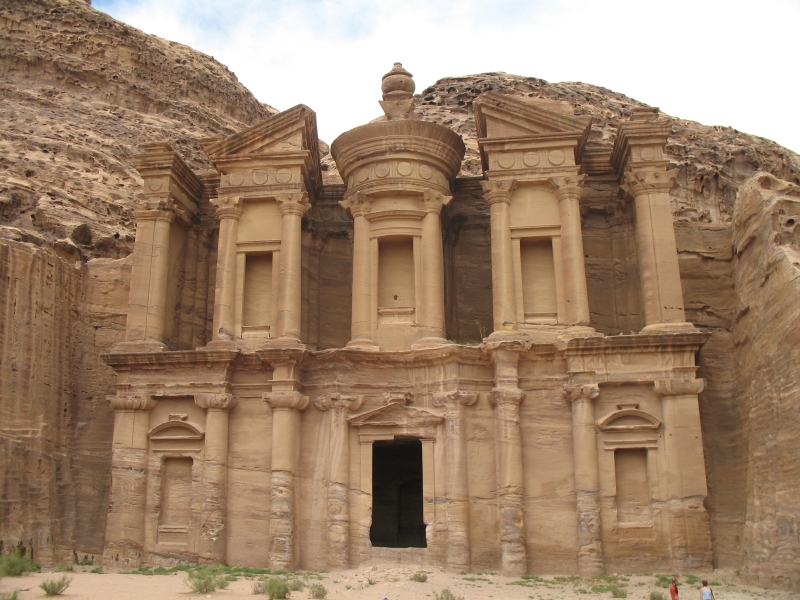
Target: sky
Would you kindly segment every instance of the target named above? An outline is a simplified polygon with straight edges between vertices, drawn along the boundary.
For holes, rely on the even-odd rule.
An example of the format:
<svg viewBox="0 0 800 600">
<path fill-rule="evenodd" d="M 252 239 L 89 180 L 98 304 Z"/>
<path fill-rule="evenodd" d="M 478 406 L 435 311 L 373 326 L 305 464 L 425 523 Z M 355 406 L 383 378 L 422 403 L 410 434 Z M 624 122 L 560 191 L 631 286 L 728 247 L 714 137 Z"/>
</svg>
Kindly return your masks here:
<svg viewBox="0 0 800 600">
<path fill-rule="evenodd" d="M 540 78 L 551 82 L 580 81 L 604 87 L 661 109 L 664 113 L 710 125 L 722 125 L 773 140 L 800 153 L 800 0 L 660 0 L 290 0 L 93 0 L 93 7 L 143 31 L 193 47 L 224 63 L 258 99 L 283 111 L 302 102 L 316 111 L 320 138 L 330 143 L 340 134 L 383 114 L 379 106 L 381 77 L 398 61 L 413 74 L 419 93 L 440 78 L 495 71 Z"/>
</svg>

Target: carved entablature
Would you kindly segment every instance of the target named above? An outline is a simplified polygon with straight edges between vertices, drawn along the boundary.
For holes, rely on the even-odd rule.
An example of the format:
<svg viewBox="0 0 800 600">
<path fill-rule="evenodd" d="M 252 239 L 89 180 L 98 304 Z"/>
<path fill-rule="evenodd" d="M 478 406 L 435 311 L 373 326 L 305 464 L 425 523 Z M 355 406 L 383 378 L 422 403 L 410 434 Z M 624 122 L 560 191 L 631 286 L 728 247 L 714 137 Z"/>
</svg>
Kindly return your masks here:
<svg viewBox="0 0 800 600">
<path fill-rule="evenodd" d="M 139 197 L 135 214 L 137 221 L 152 217 L 144 211 L 166 211 L 179 218 L 186 224 L 191 223 L 198 213 L 197 204 L 204 195 L 204 187 L 201 181 L 167 142 L 154 142 L 141 145 L 144 153 L 132 157 L 132 163 L 144 180 L 143 191 Z"/>
<path fill-rule="evenodd" d="M 617 405 L 617 410 L 610 413 L 597 421 L 597 426 L 601 431 L 608 432 L 624 432 L 637 431 L 658 430 L 661 426 L 661 420 L 654 416 L 644 411 L 640 410 L 638 403 L 632 403 L 628 404 L 622 403 Z"/>
<path fill-rule="evenodd" d="M 148 432 L 148 436 L 151 441 L 172 441 L 187 440 L 198 441 L 204 438 L 205 433 L 202 427 L 198 424 L 188 421 L 188 416 L 185 414 L 170 414 L 167 421 L 159 424 L 154 427 Z"/>
<path fill-rule="evenodd" d="M 568 114 L 558 102 L 536 99 L 526 101 L 492 93 L 487 93 L 480 96 L 474 104 L 479 146 L 484 170 L 488 179 L 538 180 L 557 174 L 577 174 L 582 154 L 591 126 L 591 121 Z"/>
<path fill-rule="evenodd" d="M 319 150 L 315 113 L 307 106 L 299 105 L 291 109 L 270 117 L 261 123 L 224 139 L 209 139 L 201 141 L 201 145 L 221 175 L 219 196 L 240 195 L 248 199 L 272 198 L 277 193 L 308 191 L 313 202 L 321 188 L 321 174 Z"/>
</svg>

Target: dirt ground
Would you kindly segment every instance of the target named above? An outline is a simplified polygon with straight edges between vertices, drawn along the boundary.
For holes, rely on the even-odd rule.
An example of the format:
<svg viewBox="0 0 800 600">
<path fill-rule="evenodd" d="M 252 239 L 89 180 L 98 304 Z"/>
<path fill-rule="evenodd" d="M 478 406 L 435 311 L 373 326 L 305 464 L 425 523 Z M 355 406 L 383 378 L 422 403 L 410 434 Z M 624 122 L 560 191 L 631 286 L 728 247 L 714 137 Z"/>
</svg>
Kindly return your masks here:
<svg viewBox="0 0 800 600">
<path fill-rule="evenodd" d="M 614 597 L 611 588 L 617 587 L 617 597 L 626 597 L 631 600 L 651 600 L 651 592 L 662 593 L 665 600 L 669 597 L 668 590 L 660 585 L 656 575 L 586 579 L 575 577 L 534 577 L 526 579 L 511 578 L 489 573 L 457 575 L 433 569 L 421 570 L 409 567 L 377 566 L 331 573 L 301 572 L 292 575 L 305 583 L 305 590 L 290 592 L 290 600 L 304 600 L 309 598 L 309 586 L 315 583 L 323 585 L 327 591 L 327 600 L 408 600 L 426 598 L 433 600 L 445 588 L 466 600 L 493 598 L 505 600 L 586 600 L 598 598 L 610 599 Z M 192 594 L 186 584 L 187 574 L 181 571 L 158 575 L 90 572 L 92 568 L 76 566 L 73 573 L 65 573 L 72 578 L 72 583 L 62 596 L 66 600 L 189 600 L 193 598 L 213 598 L 217 600 L 253 597 L 253 582 L 268 575 L 241 576 L 235 581 L 231 581 L 226 589 L 207 594 Z M 718 571 L 711 574 L 697 573 L 698 578 L 707 577 L 712 583 L 716 600 L 742 600 L 754 598 L 769 598 L 773 600 L 800 599 L 800 594 L 747 586 L 733 573 Z M 0 580 L 0 595 L 19 590 L 19 600 L 46 597 L 38 585 L 43 581 L 60 577 L 63 573 L 32 573 L 21 577 L 7 577 Z M 681 600 L 700 600 L 699 585 L 692 576 L 682 575 L 680 588 Z M 411 576 L 421 572 L 428 576 L 426 582 L 412 581 Z"/>
</svg>

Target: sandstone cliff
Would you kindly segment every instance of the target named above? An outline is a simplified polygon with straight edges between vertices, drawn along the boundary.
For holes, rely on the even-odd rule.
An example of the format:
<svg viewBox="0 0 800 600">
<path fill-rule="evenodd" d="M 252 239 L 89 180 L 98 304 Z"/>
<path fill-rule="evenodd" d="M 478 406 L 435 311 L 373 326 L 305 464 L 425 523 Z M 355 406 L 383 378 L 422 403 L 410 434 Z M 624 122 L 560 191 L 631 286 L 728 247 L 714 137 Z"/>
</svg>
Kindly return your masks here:
<svg viewBox="0 0 800 600">
<path fill-rule="evenodd" d="M 192 49 L 151 36 L 116 21 L 79 0 L 34 0 L 0 5 L 0 95 L 3 107 L 0 123 L 0 551 L 19 544 L 37 549 L 33 558 L 47 566 L 101 552 L 107 512 L 113 411 L 107 406 L 106 395 L 113 392 L 114 375 L 98 356 L 124 337 L 131 258 L 124 258 L 132 251 L 135 229 L 131 211 L 141 182 L 129 159 L 144 141 L 169 140 L 195 169 L 207 168 L 206 157 L 199 151 L 198 138 L 232 133 L 265 118 L 275 110 L 258 102 L 223 65 Z"/>
<path fill-rule="evenodd" d="M 272 114 L 274 109 L 257 101 L 224 66 L 189 48 L 146 35 L 93 9 L 81 0 L 36 0 L 0 6 L 0 92 L 4 105 L 0 136 L 0 239 L 0 306 L 4 314 L 0 324 L 0 541 L 46 549 L 42 561 L 58 561 L 75 552 L 100 553 L 107 499 L 112 414 L 104 399 L 114 379 L 97 357 L 124 335 L 127 288 L 134 231 L 131 210 L 141 182 L 129 159 L 144 141 L 169 140 L 194 170 L 208 167 L 196 140 L 235 132 Z M 749 263 L 738 263 L 735 289 L 732 224 L 736 195 L 749 177 L 762 170 L 788 182 L 800 182 L 800 157 L 772 142 L 723 127 L 709 127 L 675 118 L 668 153 L 681 171 L 672 195 L 688 319 L 714 334 L 699 355 L 700 375 L 708 380 L 701 401 L 715 562 L 718 566 L 763 565 L 778 555 L 776 564 L 797 565 L 800 551 L 787 542 L 771 546 L 765 541 L 791 525 L 775 511 L 765 527 L 763 514 L 778 505 L 778 493 L 764 496 L 753 491 L 755 485 L 771 485 L 784 475 L 782 469 L 748 448 L 758 448 L 770 427 L 768 394 L 744 385 L 760 371 L 752 356 L 769 360 L 777 345 L 757 335 L 760 322 L 733 319 L 748 304 L 743 295 L 757 295 L 766 306 L 766 291 L 744 280 Z M 416 97 L 423 117 L 450 127 L 464 138 L 468 150 L 460 176 L 473 178 L 481 174 L 471 102 L 482 92 L 491 91 L 547 102 L 551 108 L 593 117 L 594 132 L 590 142 L 600 160 L 611 147 L 618 126 L 639 102 L 608 90 L 582 83 L 550 83 L 533 78 L 493 73 L 442 79 Z M 609 187 L 597 186 L 586 195 L 584 228 L 590 282 L 597 294 L 591 314 L 601 332 L 625 332 L 625 322 L 611 320 L 602 305 L 613 306 L 614 269 L 598 240 L 608 238 Z M 329 153 L 323 159 L 326 183 L 341 182 Z M 486 217 L 487 208 L 477 193 L 464 211 Z M 469 244 L 486 254 L 488 231 L 468 230 L 483 237 Z M 347 280 L 348 266 L 342 262 L 333 283 Z M 799 431 L 787 421 L 781 439 Z M 756 398 L 752 424 L 749 420 L 750 397 Z M 349 312 L 337 316 L 346 332 Z M 345 262 L 350 248 L 343 239 L 341 257 Z M 764 384 L 774 390 L 781 379 Z M 786 295 L 786 307 L 798 304 Z"/>
</svg>

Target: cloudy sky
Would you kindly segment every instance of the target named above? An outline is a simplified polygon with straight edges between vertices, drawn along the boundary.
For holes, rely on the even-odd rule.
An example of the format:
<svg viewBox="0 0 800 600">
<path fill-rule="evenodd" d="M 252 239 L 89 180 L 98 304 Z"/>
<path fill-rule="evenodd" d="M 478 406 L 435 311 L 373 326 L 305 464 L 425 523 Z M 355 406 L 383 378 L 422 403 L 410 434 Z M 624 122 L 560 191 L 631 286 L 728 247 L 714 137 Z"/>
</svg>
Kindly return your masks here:
<svg viewBox="0 0 800 600">
<path fill-rule="evenodd" d="M 418 92 L 442 77 L 496 71 L 541 78 L 552 82 L 581 81 L 611 89 L 660 108 L 666 113 L 710 125 L 724 125 L 772 139 L 800 153 L 800 0 L 670 0 L 659 2 L 638 0 L 258 0 L 93 0 L 94 7 L 146 32 L 186 44 L 214 57 L 231 69 L 259 100 L 282 110 L 304 102 L 317 112 L 320 137 L 329 142 L 341 133 L 380 115 L 380 77 L 398 60 L 414 75 Z"/>
</svg>

